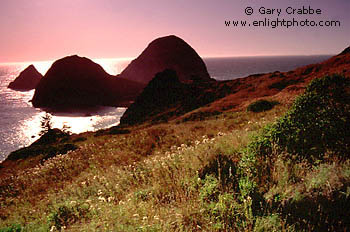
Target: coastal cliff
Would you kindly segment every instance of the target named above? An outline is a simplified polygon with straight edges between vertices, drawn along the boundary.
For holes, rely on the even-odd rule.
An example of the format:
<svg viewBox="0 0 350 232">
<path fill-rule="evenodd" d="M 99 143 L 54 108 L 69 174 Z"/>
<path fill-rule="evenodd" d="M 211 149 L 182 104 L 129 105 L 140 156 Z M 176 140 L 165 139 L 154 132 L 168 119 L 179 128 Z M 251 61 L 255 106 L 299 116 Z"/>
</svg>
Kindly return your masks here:
<svg viewBox="0 0 350 232">
<path fill-rule="evenodd" d="M 210 115 L 225 111 L 239 111 L 244 109 L 252 102 L 258 99 L 270 97 L 280 102 L 291 104 L 296 96 L 304 92 L 306 85 L 312 80 L 316 78 L 320 78 L 326 75 L 339 74 L 350 76 L 350 56 L 349 47 L 339 54 L 321 63 L 304 66 L 288 72 L 281 72 L 277 71 L 272 73 L 250 75 L 250 76 L 227 81 L 214 81 L 184 82 L 180 81 L 176 72 L 170 70 L 159 72 L 125 113 L 121 119 L 121 125 L 128 125 L 141 124 L 145 122 L 165 122 L 177 118 L 183 118 L 183 120 L 198 117 L 190 114 L 198 114 L 198 112 L 194 113 L 189 112 L 195 109 L 201 107 L 205 114 Z M 169 86 L 168 81 L 173 79 L 173 84 Z"/>
</svg>

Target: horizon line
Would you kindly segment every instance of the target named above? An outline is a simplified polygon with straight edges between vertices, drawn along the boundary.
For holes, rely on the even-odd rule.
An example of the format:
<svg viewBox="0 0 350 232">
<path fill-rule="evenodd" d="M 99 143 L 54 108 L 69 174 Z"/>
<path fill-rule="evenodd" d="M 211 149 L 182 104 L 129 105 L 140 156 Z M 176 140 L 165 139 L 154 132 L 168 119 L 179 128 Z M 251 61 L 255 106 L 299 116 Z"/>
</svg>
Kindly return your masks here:
<svg viewBox="0 0 350 232">
<path fill-rule="evenodd" d="M 302 56 L 333 56 L 338 54 L 334 54 L 328 53 L 330 54 L 296 54 L 284 55 L 280 54 L 260 55 L 225 55 L 221 56 L 221 55 L 200 56 L 202 59 L 219 58 L 238 58 L 259 57 L 273 57 Z M 49 62 L 53 62 L 63 58 L 65 57 L 49 60 L 42 60 L 22 61 L 10 61 L 0 62 L 0 64 L 4 65 L 5 64 L 21 64 L 34 63 Z M 81 56 L 81 57 L 85 57 L 94 61 L 95 60 L 130 60 L 130 61 L 135 59 L 138 57 L 124 57 L 104 58 L 90 58 L 85 56 Z M 68 55 L 64 57 L 71 56 L 69 55 Z"/>
</svg>

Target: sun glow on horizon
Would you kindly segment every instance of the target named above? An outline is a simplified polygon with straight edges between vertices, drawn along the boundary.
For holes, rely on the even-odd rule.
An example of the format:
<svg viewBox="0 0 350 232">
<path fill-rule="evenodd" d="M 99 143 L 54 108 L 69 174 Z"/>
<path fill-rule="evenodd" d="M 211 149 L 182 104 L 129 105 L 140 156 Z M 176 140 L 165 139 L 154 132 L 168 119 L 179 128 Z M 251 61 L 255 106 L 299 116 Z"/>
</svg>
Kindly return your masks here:
<svg viewBox="0 0 350 232">
<path fill-rule="evenodd" d="M 91 58 L 92 61 L 98 64 L 108 73 L 112 75 L 116 75 L 122 72 L 133 59 L 136 59 L 132 57 L 125 57 L 123 58 Z M 55 61 L 56 60 L 48 60 L 46 61 L 37 61 L 15 62 L 8 62 L 0 63 L 0 65 L 14 65 L 21 66 L 20 72 L 30 65 L 33 64 L 36 69 L 44 76 L 46 73 L 50 68 Z"/>
<path fill-rule="evenodd" d="M 98 58 L 96 59 L 92 59 L 93 61 L 102 66 L 104 70 L 108 73 L 112 75 L 116 75 L 121 73 L 128 65 L 134 58 Z"/>
</svg>

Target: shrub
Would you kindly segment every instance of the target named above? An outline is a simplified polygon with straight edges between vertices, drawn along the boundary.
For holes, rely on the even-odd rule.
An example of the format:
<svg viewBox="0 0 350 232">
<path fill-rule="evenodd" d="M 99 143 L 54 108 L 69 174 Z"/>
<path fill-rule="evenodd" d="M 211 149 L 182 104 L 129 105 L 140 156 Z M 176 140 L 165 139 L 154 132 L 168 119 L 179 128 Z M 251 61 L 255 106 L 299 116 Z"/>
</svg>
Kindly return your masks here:
<svg viewBox="0 0 350 232">
<path fill-rule="evenodd" d="M 342 76 L 334 75 L 318 79 L 314 79 L 307 88 L 305 93 L 297 98 L 289 112 L 274 125 L 271 135 L 273 142 L 283 149 L 290 153 L 305 156 L 319 158 L 324 152 L 329 151 L 341 155 L 346 155 L 350 148 L 350 130 L 348 130 L 350 123 L 350 80 Z"/>
<path fill-rule="evenodd" d="M 275 105 L 279 104 L 278 102 L 274 101 L 263 100 L 259 100 L 257 101 L 252 103 L 247 107 L 247 111 L 257 112 L 261 112 L 266 111 L 272 109 Z"/>
<path fill-rule="evenodd" d="M 208 118 L 222 114 L 218 111 L 198 111 L 200 112 L 196 112 L 192 113 L 188 116 L 184 118 L 183 118 L 182 122 L 193 121 L 202 121 Z"/>
<path fill-rule="evenodd" d="M 270 89 L 274 88 L 280 90 L 280 91 L 289 86 L 292 85 L 299 83 L 299 81 L 297 80 L 288 80 L 284 79 L 278 82 L 276 82 L 270 85 L 269 88 Z"/>
<path fill-rule="evenodd" d="M 79 149 L 77 148 L 79 147 L 74 144 L 66 143 L 67 144 L 47 145 L 36 145 L 34 144 L 28 147 L 22 148 L 13 152 L 11 152 L 7 159 L 10 160 L 14 160 L 25 159 L 29 157 L 32 157 L 42 155 L 44 160 L 55 156 L 58 154 L 65 154 L 69 151 Z"/>
<path fill-rule="evenodd" d="M 298 230 L 303 231 L 307 230 L 310 231 L 348 231 L 349 227 L 349 217 L 350 215 L 347 209 L 350 207 L 350 200 L 346 194 L 348 186 L 346 182 L 343 188 L 332 190 L 329 197 L 321 193 L 315 193 L 311 196 L 307 194 L 303 194 L 297 199 L 291 199 L 283 202 L 281 210 L 282 215 L 286 216 L 287 223 L 295 225 Z"/>
<path fill-rule="evenodd" d="M 285 229 L 285 225 L 283 225 L 283 221 L 278 214 L 273 214 L 265 216 L 262 217 L 258 217 L 254 226 L 254 231 L 259 232 L 265 232 L 274 231 L 272 232 L 278 231 L 294 231 L 293 227 L 288 227 L 287 230 Z"/>
<path fill-rule="evenodd" d="M 203 181 L 203 185 L 201 189 L 200 188 L 200 192 L 199 196 L 202 202 L 218 201 L 217 200 L 218 196 L 220 192 L 219 187 L 219 183 L 217 179 L 212 175 L 207 175 Z"/>
<path fill-rule="evenodd" d="M 85 137 L 79 137 L 75 139 L 74 138 L 73 142 L 82 142 L 87 140 L 87 138 Z"/>
<path fill-rule="evenodd" d="M 202 180 L 206 178 L 206 176 L 212 175 L 216 178 L 217 178 L 222 187 L 226 187 L 238 190 L 237 170 L 236 166 L 238 165 L 226 155 L 218 154 L 210 160 L 208 164 L 201 169 L 199 171 L 199 176 Z"/>
<path fill-rule="evenodd" d="M 22 231 L 22 229 L 21 225 L 17 224 L 12 224 L 14 225 L 8 226 L 10 227 L 0 228 L 0 232 L 18 232 Z"/>
<path fill-rule="evenodd" d="M 89 205 L 85 204 L 81 204 L 74 202 L 69 203 L 71 204 L 64 204 L 60 205 L 51 212 L 48 216 L 48 220 L 49 224 L 55 227 L 60 231 L 62 227 L 66 227 L 74 223 L 83 219 L 83 218 L 87 218 L 89 211 Z"/>
<path fill-rule="evenodd" d="M 45 134 L 51 130 L 52 128 L 52 118 L 51 114 L 47 113 L 46 112 L 44 116 L 42 116 L 40 124 L 41 126 L 41 131 L 39 132 L 39 136 L 41 136 Z"/>
<path fill-rule="evenodd" d="M 113 126 L 115 127 L 110 128 L 109 134 L 115 135 L 120 134 L 127 134 L 131 133 L 131 131 L 127 129 L 123 129 L 117 126 Z"/>
</svg>

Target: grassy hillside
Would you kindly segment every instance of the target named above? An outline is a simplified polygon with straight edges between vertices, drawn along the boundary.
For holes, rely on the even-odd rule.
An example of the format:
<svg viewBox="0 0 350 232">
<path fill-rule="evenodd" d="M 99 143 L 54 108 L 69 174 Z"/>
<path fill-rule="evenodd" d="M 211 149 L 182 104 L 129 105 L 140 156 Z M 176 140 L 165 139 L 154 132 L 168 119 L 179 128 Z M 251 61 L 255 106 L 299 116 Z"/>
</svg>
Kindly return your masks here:
<svg viewBox="0 0 350 232">
<path fill-rule="evenodd" d="M 298 97 L 293 106 L 273 101 L 271 110 L 259 112 L 244 111 L 212 111 L 218 105 L 215 103 L 188 113 L 167 123 L 159 124 L 146 124 L 122 129 L 114 128 L 102 131 L 77 135 L 56 143 L 72 143 L 79 148 L 64 155 L 56 155 L 36 164 L 45 155 L 37 155 L 11 166 L 13 175 L 5 175 L 3 171 L 0 181 L 0 231 L 328 231 L 340 231 L 349 230 L 350 183 L 349 132 L 345 129 L 350 122 L 349 93 L 350 85 L 347 79 L 338 76 L 319 79 L 311 82 L 304 95 Z"/>
</svg>

